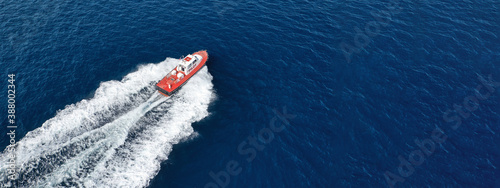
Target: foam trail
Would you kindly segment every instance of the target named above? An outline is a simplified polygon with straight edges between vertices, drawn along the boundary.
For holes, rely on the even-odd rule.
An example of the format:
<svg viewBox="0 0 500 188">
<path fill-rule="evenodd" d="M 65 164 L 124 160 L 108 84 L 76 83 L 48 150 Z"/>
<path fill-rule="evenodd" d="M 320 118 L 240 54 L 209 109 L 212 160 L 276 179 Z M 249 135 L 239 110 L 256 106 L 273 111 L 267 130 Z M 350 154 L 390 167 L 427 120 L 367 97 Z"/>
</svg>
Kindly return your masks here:
<svg viewBox="0 0 500 188">
<path fill-rule="evenodd" d="M 161 78 L 178 63 L 177 59 L 168 58 L 160 63 L 140 66 L 138 70 L 125 76 L 121 81 L 110 81 L 101 83 L 93 98 L 83 100 L 75 104 L 67 106 L 52 118 L 48 120 L 40 127 L 30 132 L 18 142 L 16 154 L 17 158 L 17 167 L 20 172 L 18 187 L 144 187 L 148 185 L 150 180 L 158 173 L 161 162 L 167 159 L 173 145 L 188 137 L 194 133 L 191 123 L 201 120 L 208 115 L 207 107 L 214 95 L 211 82 L 212 77 L 206 68 L 201 69 L 177 94 L 169 98 L 159 95 L 153 87 L 154 83 Z M 0 183 L 8 183 L 6 179 L 7 151 L 0 153 Z"/>
</svg>

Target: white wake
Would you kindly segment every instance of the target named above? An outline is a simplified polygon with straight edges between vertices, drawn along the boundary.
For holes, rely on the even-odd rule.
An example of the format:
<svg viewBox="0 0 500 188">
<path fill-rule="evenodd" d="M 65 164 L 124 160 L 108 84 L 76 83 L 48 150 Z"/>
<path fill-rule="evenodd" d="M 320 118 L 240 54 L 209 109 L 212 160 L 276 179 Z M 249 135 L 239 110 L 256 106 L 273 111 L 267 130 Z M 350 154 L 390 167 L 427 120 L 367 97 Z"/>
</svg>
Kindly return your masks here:
<svg viewBox="0 0 500 188">
<path fill-rule="evenodd" d="M 161 162 L 167 159 L 173 145 L 195 133 L 191 124 L 208 116 L 207 108 L 214 95 L 213 91 L 212 78 L 206 67 L 201 69 L 177 94 L 168 98 L 161 95 L 154 89 L 154 84 L 165 75 L 177 64 L 179 60 L 168 58 L 157 64 L 150 64 L 139 66 L 138 70 L 125 76 L 121 81 L 108 81 L 101 84 L 91 99 L 86 99 L 74 104 L 66 106 L 63 110 L 57 112 L 56 116 L 48 120 L 40 127 L 28 133 L 17 144 L 16 154 L 17 158 L 16 165 L 20 176 L 17 181 L 17 186 L 22 187 L 146 187 L 149 182 L 159 171 Z M 0 184 L 8 184 L 7 176 L 8 152 L 4 151 L 0 155 Z"/>
</svg>

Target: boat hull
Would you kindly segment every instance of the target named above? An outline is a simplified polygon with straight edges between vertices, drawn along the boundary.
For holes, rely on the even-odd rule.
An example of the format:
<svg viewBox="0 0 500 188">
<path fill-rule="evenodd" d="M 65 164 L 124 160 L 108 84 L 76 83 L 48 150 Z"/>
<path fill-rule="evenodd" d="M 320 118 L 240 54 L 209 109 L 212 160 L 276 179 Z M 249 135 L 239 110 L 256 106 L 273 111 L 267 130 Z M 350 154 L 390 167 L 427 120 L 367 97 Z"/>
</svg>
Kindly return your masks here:
<svg viewBox="0 0 500 188">
<path fill-rule="evenodd" d="M 200 55 L 202 58 L 201 62 L 191 71 L 182 79 L 177 83 L 173 84 L 169 84 L 168 81 L 169 78 L 168 75 L 166 76 L 155 85 L 156 89 L 162 94 L 168 97 L 174 94 L 180 90 L 189 80 L 189 79 L 201 70 L 206 64 L 206 62 L 208 58 L 208 53 L 205 51 L 199 51 L 192 54 L 193 55 Z M 175 67 L 174 70 L 176 70 Z"/>
</svg>

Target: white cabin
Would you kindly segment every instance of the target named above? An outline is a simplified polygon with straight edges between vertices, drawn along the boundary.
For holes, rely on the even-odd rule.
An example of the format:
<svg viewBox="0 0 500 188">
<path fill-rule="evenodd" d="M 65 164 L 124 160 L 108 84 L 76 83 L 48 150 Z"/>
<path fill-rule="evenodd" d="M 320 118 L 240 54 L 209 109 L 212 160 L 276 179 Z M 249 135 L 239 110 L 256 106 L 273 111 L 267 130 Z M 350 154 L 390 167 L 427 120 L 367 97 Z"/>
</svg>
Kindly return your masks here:
<svg viewBox="0 0 500 188">
<path fill-rule="evenodd" d="M 185 73 L 185 75 L 189 75 L 190 72 L 193 71 L 196 66 L 201 62 L 202 58 L 200 55 L 189 55 L 182 59 L 181 61 L 177 67 L 177 70 Z"/>
</svg>

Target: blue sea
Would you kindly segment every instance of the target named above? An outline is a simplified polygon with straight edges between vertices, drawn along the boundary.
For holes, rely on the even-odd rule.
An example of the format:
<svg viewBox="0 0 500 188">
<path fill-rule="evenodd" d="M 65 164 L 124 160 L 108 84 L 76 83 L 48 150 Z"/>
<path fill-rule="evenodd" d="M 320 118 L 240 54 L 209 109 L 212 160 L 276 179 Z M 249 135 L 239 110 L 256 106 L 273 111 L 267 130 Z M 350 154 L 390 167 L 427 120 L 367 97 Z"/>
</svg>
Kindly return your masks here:
<svg viewBox="0 0 500 188">
<path fill-rule="evenodd" d="M 271 1 L 253 0 L 99 1 L 22 1 L 0 0 L 0 120 L 0 187 L 145 187 L 149 188 L 306 187 L 500 187 L 500 2 L 493 0 L 474 1 L 452 0 L 425 1 L 377 0 L 343 0 L 312 1 L 302 0 Z M 166 99 L 155 91 L 154 84 L 169 72 L 179 61 L 180 57 L 200 50 L 207 50 L 209 55 L 206 68 L 201 69 L 175 96 Z M 9 82 L 11 74 L 15 74 L 14 81 Z M 9 95 L 14 86 L 15 96 Z"/>
</svg>

